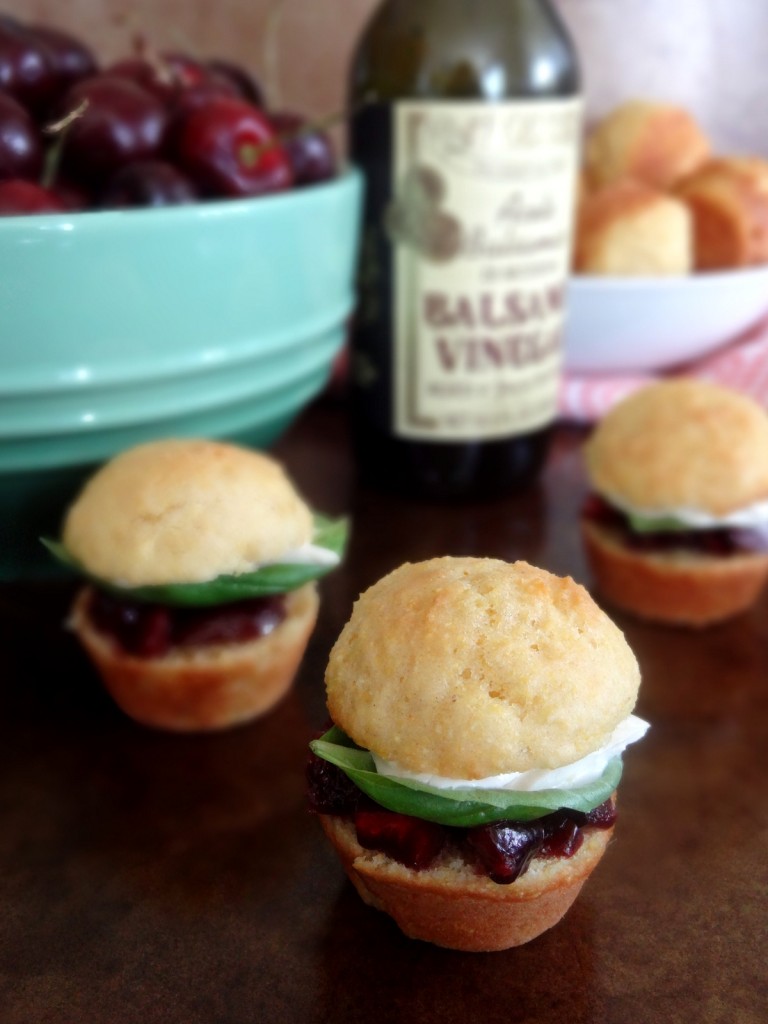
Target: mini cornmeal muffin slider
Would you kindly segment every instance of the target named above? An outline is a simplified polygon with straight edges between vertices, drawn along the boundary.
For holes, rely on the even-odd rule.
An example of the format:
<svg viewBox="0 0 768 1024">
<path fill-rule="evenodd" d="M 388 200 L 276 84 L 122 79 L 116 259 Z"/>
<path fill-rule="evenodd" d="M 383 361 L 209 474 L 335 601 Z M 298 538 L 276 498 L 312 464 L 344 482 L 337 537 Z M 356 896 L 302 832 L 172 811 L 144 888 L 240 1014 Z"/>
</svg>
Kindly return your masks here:
<svg viewBox="0 0 768 1024">
<path fill-rule="evenodd" d="M 584 449 L 592 492 L 585 505 L 581 521 L 583 539 L 598 590 L 613 604 L 646 619 L 700 628 L 735 615 L 754 603 L 768 577 L 768 415 L 757 403 L 735 391 L 700 380 L 680 378 L 646 386 L 612 408 L 594 430 Z"/>
<path fill-rule="evenodd" d="M 92 476 L 65 515 L 61 543 L 47 542 L 54 555 L 90 579 L 76 597 L 69 621 L 119 707 L 143 724 L 173 730 L 210 730 L 241 723 L 270 709 L 290 687 L 317 617 L 319 599 L 315 580 L 339 564 L 345 538 L 345 524 L 313 514 L 278 463 L 265 454 L 231 444 L 197 439 L 168 439 L 141 445 L 116 456 Z"/>
<path fill-rule="evenodd" d="M 638 665 L 621 632 L 579 584 L 526 564 L 489 559 L 445 557 L 399 567 L 362 594 L 331 652 L 326 674 L 327 702 L 334 726 L 313 744 L 308 764 L 309 802 L 363 901 L 390 914 L 407 936 L 466 951 L 500 950 L 527 942 L 555 924 L 565 914 L 606 849 L 615 825 L 615 791 L 622 772 L 621 751 L 645 732 L 647 725 L 632 715 L 640 680 Z"/>
</svg>

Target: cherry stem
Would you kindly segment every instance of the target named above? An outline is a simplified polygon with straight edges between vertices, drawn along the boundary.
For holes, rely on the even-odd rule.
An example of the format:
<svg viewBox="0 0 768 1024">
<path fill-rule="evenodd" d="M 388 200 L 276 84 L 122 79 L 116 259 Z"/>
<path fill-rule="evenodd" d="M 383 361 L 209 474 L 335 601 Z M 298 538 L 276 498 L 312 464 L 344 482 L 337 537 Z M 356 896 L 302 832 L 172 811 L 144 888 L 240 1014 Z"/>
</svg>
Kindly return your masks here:
<svg viewBox="0 0 768 1024">
<path fill-rule="evenodd" d="M 272 107 L 279 106 L 280 85 L 279 34 L 288 0 L 274 0 L 267 12 L 266 17 L 263 38 L 263 57 L 267 88 L 267 94 L 270 98 Z"/>
<path fill-rule="evenodd" d="M 353 106 L 349 108 L 345 108 L 323 117 L 307 121 L 295 130 L 276 134 L 274 138 L 249 149 L 249 156 L 255 163 L 265 153 L 277 146 L 316 132 L 323 132 L 337 124 L 345 121 L 375 99 L 374 95 L 370 94 L 363 97 Z"/>
<path fill-rule="evenodd" d="M 84 99 L 79 105 L 56 122 L 43 126 L 42 130 L 44 134 L 52 136 L 53 141 L 46 155 L 45 161 L 40 183 L 43 188 L 50 189 L 54 184 L 57 178 L 60 166 L 64 143 L 71 125 L 82 116 L 88 106 L 88 100 Z"/>
</svg>

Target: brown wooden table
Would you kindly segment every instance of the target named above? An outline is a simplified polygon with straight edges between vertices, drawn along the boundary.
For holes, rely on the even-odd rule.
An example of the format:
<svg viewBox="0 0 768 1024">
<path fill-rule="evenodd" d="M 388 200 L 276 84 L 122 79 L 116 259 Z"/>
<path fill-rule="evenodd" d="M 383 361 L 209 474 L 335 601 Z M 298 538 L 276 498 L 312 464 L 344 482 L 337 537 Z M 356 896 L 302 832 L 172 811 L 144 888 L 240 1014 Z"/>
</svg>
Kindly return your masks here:
<svg viewBox="0 0 768 1024">
<path fill-rule="evenodd" d="M 321 403 L 308 411 L 276 448 L 304 493 L 319 510 L 352 513 L 354 528 L 347 565 L 324 582 L 321 616 L 295 687 L 273 714 L 249 726 L 214 736 L 180 737 L 135 726 L 113 706 L 62 623 L 72 590 L 69 583 L 6 585 L 0 590 L 0 1023 L 5 1024 L 160 1024 L 455 1022 L 649 1024 L 763 1024 L 768 1018 L 766 951 L 766 880 L 768 869 L 768 599 L 734 622 L 699 633 L 644 625 L 615 613 L 640 661 L 644 679 L 637 712 L 652 723 L 652 731 L 626 755 L 616 839 L 571 912 L 557 927 L 525 947 L 501 953 L 463 955 L 405 939 L 388 918 L 360 903 L 304 805 L 303 766 L 307 741 L 324 720 L 323 673 L 328 653 L 359 591 L 402 561 L 449 553 L 521 558 L 589 583 L 575 524 L 584 487 L 577 431 L 561 430 L 540 487 L 518 498 L 485 504 L 434 506 L 356 490 L 341 409 Z"/>
</svg>

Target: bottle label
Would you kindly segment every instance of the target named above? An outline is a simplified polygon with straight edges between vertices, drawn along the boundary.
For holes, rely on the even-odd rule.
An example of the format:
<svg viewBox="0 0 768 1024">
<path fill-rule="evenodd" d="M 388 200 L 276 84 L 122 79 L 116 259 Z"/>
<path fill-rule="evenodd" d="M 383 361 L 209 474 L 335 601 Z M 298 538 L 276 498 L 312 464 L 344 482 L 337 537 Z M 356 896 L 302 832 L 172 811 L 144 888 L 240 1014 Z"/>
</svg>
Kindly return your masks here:
<svg viewBox="0 0 768 1024">
<path fill-rule="evenodd" d="M 385 229 L 394 246 L 394 430 L 400 437 L 452 441 L 509 437 L 536 430 L 555 419 L 561 363 L 561 340 L 566 282 L 569 266 L 581 127 L 581 100 L 577 98 L 492 103 L 400 101 L 394 106 L 394 197 L 385 214 Z"/>
</svg>

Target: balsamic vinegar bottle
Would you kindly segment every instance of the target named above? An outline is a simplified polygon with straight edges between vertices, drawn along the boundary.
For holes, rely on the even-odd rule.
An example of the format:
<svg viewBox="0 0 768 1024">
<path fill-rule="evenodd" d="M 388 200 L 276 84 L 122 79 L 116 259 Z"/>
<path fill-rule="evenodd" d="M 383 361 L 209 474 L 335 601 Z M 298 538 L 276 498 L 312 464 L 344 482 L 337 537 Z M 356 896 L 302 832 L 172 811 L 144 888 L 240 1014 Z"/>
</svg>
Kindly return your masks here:
<svg viewBox="0 0 768 1024">
<path fill-rule="evenodd" d="M 351 400 L 353 436 L 360 476 L 367 483 L 417 496 L 440 498 L 487 496 L 512 492 L 535 478 L 546 456 L 559 385 L 564 291 L 569 262 L 581 126 L 580 75 L 572 43 L 548 0 L 384 0 L 365 29 L 353 58 L 350 87 L 350 155 L 366 174 L 366 191 L 357 312 L 351 347 Z"/>
</svg>

